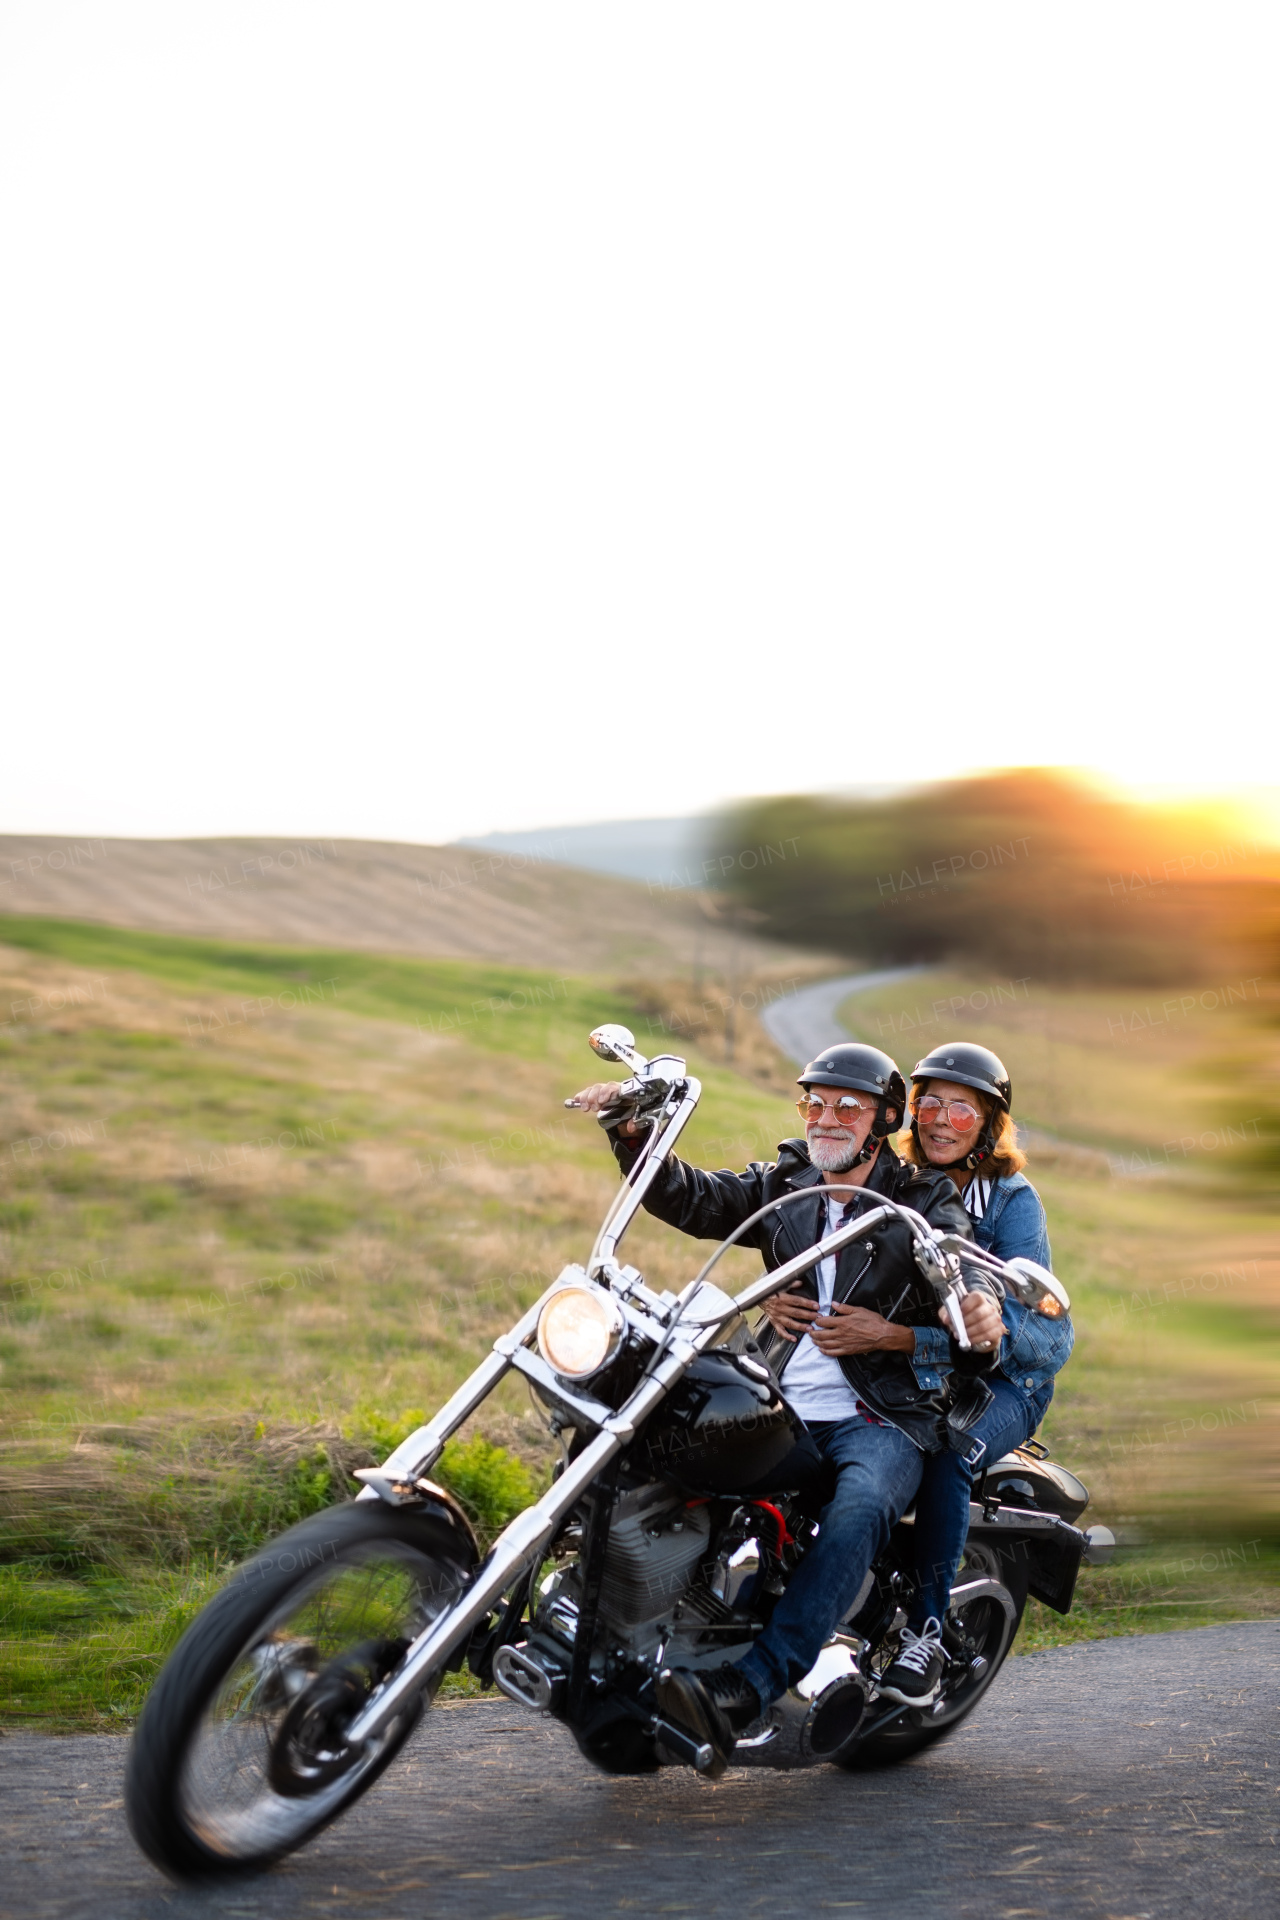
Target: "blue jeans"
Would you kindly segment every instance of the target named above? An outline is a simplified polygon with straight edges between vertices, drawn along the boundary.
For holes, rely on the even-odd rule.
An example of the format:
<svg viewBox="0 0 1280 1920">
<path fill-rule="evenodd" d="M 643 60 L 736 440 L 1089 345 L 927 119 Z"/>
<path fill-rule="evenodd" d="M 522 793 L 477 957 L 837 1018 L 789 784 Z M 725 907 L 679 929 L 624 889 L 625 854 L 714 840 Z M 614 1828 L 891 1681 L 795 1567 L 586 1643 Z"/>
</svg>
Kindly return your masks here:
<svg viewBox="0 0 1280 1920">
<path fill-rule="evenodd" d="M 1052 1395 L 1052 1381 L 1032 1398 L 1000 1374 L 988 1380 L 995 1398 L 969 1432 L 970 1449 L 963 1455 L 948 1447 L 926 1458 L 916 1505 L 914 1529 L 916 1592 L 909 1609 L 908 1626 L 919 1632 L 929 1617 L 945 1618 L 952 1586 L 967 1537 L 970 1496 L 974 1478 L 1036 1431 Z"/>
<path fill-rule="evenodd" d="M 855 1602 L 869 1567 L 888 1541 L 890 1532 L 908 1506 L 920 1482 L 923 1454 L 896 1428 L 871 1423 L 860 1416 L 840 1422 L 814 1424 L 809 1430 L 824 1456 L 837 1470 L 836 1490 L 821 1514 L 819 1536 L 803 1558 L 763 1634 L 739 1667 L 767 1706 L 810 1671 L 824 1643 Z"/>
</svg>

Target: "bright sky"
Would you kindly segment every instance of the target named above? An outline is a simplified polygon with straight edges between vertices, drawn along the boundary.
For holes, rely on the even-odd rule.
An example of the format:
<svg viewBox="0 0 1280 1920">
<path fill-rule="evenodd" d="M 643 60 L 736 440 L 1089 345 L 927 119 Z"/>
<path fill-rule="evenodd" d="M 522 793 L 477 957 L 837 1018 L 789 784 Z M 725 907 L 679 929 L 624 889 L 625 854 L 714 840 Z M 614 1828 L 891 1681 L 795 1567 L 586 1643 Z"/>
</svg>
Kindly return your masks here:
<svg viewBox="0 0 1280 1920">
<path fill-rule="evenodd" d="M 743 792 L 862 785 L 1001 762 L 1086 764 L 1132 784 L 1275 782 L 1280 279 L 1280 12 L 1268 4 L 757 4 L 744 0 L 326 4 L 324 0 L 5 0 L 0 9 L 0 613 L 6 694 L 0 825 L 10 830 L 155 835 L 240 831 L 433 839 L 578 820 L 686 813 Z"/>
</svg>

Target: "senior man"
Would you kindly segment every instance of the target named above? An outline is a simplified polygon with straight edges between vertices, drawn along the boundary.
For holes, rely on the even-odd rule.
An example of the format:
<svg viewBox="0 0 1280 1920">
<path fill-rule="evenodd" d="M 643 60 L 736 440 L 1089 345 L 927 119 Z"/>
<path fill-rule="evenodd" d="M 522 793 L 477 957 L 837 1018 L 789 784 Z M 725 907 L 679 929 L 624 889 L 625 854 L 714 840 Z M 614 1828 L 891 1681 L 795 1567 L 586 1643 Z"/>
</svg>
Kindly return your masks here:
<svg viewBox="0 0 1280 1920">
<path fill-rule="evenodd" d="M 871 1564 L 917 1491 L 924 1456 L 948 1444 L 948 1424 L 964 1425 L 966 1385 L 976 1413 L 986 1396 L 972 1378 L 993 1369 L 1002 1330 L 998 1301 L 986 1288 L 966 1296 L 962 1309 L 972 1348 L 966 1352 L 952 1338 L 949 1375 L 917 1351 L 915 1329 L 937 1325 L 937 1299 L 916 1267 L 906 1224 L 893 1219 L 827 1259 L 763 1308 L 770 1326 L 764 1347 L 789 1402 L 836 1473 L 835 1491 L 821 1515 L 819 1532 L 758 1641 L 742 1662 L 712 1670 L 669 1669 L 658 1681 L 661 1710 L 715 1748 L 717 1774 L 728 1763 L 737 1735 L 810 1669 L 826 1639 L 852 1608 Z M 783 1141 L 776 1162 L 752 1162 L 743 1173 L 707 1172 L 670 1158 L 644 1198 L 647 1211 L 694 1237 L 721 1241 L 766 1203 L 792 1193 L 813 1193 L 771 1213 L 744 1237 L 771 1271 L 886 1197 L 912 1208 L 940 1230 L 969 1236 L 970 1220 L 949 1176 L 901 1162 L 885 1137 L 902 1123 L 906 1084 L 889 1056 L 870 1045 L 850 1044 L 827 1048 L 799 1077 L 805 1138 Z M 616 1083 L 596 1083 L 576 1095 L 577 1107 L 604 1114 L 624 1173 L 633 1165 L 649 1123 L 607 1112 L 620 1104 Z"/>
</svg>

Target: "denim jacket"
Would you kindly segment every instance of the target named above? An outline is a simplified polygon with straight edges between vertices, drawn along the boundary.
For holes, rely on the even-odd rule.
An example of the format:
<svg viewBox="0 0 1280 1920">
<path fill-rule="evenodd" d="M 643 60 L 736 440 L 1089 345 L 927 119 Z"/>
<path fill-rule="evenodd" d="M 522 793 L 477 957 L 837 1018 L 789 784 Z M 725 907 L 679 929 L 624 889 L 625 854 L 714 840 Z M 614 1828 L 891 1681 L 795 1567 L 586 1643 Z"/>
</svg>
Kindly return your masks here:
<svg viewBox="0 0 1280 1920">
<path fill-rule="evenodd" d="M 1041 1417 L 1052 1395 L 1052 1380 L 1071 1354 L 1075 1334 L 1069 1315 L 1053 1321 L 1008 1296 L 1001 1312 L 1008 1331 L 1001 1345 L 998 1370 L 1028 1398 L 1036 1400 Z M 1034 1186 L 1019 1172 L 996 1181 L 984 1217 L 973 1225 L 976 1243 L 1002 1259 L 1029 1258 L 1051 1268 L 1051 1252 L 1044 1210 Z M 936 1389 L 950 1361 L 950 1339 L 941 1323 L 936 1327 L 916 1327 L 912 1365 L 921 1389 Z"/>
</svg>

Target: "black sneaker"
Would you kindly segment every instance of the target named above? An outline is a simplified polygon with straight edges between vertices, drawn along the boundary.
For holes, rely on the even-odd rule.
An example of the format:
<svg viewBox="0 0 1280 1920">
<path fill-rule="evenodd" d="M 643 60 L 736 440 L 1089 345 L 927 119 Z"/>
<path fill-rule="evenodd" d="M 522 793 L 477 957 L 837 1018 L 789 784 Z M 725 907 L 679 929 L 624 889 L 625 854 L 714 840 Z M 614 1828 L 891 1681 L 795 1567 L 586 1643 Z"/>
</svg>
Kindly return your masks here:
<svg viewBox="0 0 1280 1920">
<path fill-rule="evenodd" d="M 713 1670 L 666 1669 L 659 1675 L 655 1691 L 661 1715 L 714 1749 L 713 1765 L 703 1770 L 705 1778 L 716 1779 L 724 1773 L 736 1743 L 736 1735 L 761 1716 L 764 1707 L 755 1689 L 736 1666 L 726 1664 Z"/>
<path fill-rule="evenodd" d="M 932 1616 L 918 1635 L 909 1628 L 903 1628 L 899 1653 L 880 1679 L 879 1688 L 881 1696 L 914 1707 L 927 1707 L 936 1700 L 946 1659 L 941 1637 L 941 1623 Z"/>
</svg>

